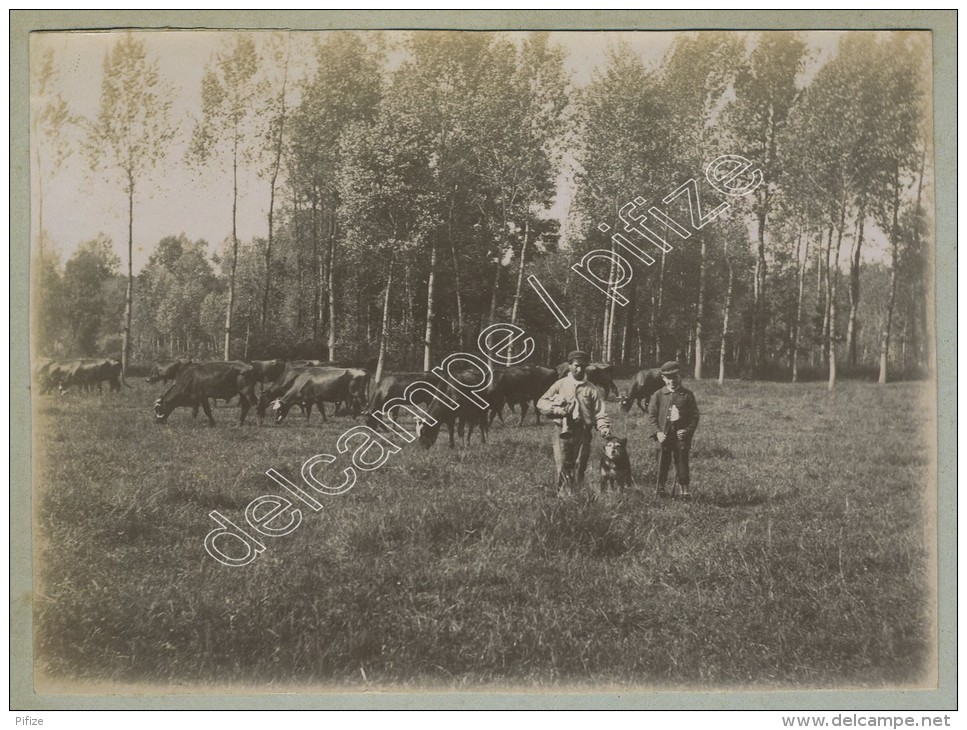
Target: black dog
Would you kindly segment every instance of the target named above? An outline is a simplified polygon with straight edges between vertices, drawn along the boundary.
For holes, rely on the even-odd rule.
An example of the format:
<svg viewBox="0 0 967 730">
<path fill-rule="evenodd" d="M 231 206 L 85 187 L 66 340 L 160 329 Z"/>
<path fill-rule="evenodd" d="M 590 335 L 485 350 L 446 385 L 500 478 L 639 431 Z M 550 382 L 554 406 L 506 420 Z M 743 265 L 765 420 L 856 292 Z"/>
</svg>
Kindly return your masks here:
<svg viewBox="0 0 967 730">
<path fill-rule="evenodd" d="M 609 488 L 627 489 L 635 486 L 631 473 L 630 461 L 627 448 L 627 438 L 620 438 L 612 437 L 605 441 L 600 462 L 600 487 L 602 491 Z"/>
</svg>

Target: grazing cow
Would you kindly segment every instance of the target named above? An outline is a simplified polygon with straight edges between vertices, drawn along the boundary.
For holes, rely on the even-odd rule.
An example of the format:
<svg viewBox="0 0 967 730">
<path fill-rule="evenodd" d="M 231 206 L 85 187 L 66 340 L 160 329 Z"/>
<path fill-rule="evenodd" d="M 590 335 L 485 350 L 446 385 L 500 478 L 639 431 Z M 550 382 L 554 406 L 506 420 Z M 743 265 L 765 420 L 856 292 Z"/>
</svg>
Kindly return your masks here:
<svg viewBox="0 0 967 730">
<path fill-rule="evenodd" d="M 260 418 L 264 416 L 270 403 L 287 393 L 294 383 L 297 377 L 308 370 L 310 366 L 296 364 L 290 361 L 286 366 L 283 372 L 275 381 L 268 385 L 265 385 L 259 398 L 257 409 Z"/>
<path fill-rule="evenodd" d="M 454 447 L 454 424 L 465 446 L 469 446 L 474 427 L 479 427 L 481 442 L 486 443 L 488 425 L 491 419 L 488 413 L 499 398 L 494 383 L 479 395 L 491 405 L 485 409 L 467 399 L 453 386 L 448 384 L 444 392 L 459 405 L 455 410 L 436 399 L 432 400 L 426 413 L 437 422 L 432 426 L 421 419 L 417 423 L 417 435 L 423 449 L 429 449 L 436 442 L 441 425 L 446 424 L 448 431 L 450 448 Z M 456 372 L 455 377 L 462 382 L 468 384 L 479 382 L 479 375 L 474 372 Z"/>
<path fill-rule="evenodd" d="M 298 374 L 286 393 L 273 402 L 273 408 L 276 412 L 276 423 L 281 423 L 293 405 L 298 404 L 303 406 L 306 419 L 308 421 L 313 403 L 317 406 L 325 423 L 326 418 L 324 402 L 338 403 L 352 398 L 349 391 L 352 375 L 349 369 L 321 368 L 309 368 Z"/>
<path fill-rule="evenodd" d="M 104 359 L 80 359 L 51 365 L 47 371 L 48 385 L 55 385 L 61 393 L 66 392 L 70 387 L 75 386 L 81 391 L 89 392 L 96 388 L 98 392 L 103 392 L 103 383 L 108 382 L 112 392 L 121 391 L 121 364 L 118 360 Z"/>
<path fill-rule="evenodd" d="M 440 380 L 433 374 L 429 372 L 418 372 L 414 373 L 400 373 L 387 375 L 380 379 L 371 393 L 366 409 L 363 413 L 366 425 L 374 430 L 385 427 L 374 415 L 378 412 L 382 412 L 389 401 L 403 398 L 405 390 L 409 385 L 422 381 L 438 387 L 442 387 Z M 413 404 L 424 404 L 430 399 L 429 395 L 422 391 L 418 391 L 418 397 L 413 400 Z"/>
<path fill-rule="evenodd" d="M 250 408 L 258 405 L 255 393 L 256 375 L 254 368 L 243 363 L 215 361 L 214 362 L 194 363 L 184 366 L 179 373 L 174 383 L 155 403 L 154 409 L 156 422 L 164 424 L 173 410 L 178 407 L 190 407 L 196 415 L 198 407 L 202 407 L 211 425 L 215 425 L 208 399 L 220 399 L 228 401 L 238 395 L 240 400 L 241 409 L 239 425 L 243 423 Z"/>
<path fill-rule="evenodd" d="M 521 409 L 519 425 L 523 425 L 529 404 L 533 403 L 537 424 L 540 424 L 540 414 L 536 406 L 537 401 L 557 379 L 557 373 L 554 369 L 535 365 L 526 365 L 499 369 L 495 369 L 492 390 L 494 398 L 490 416 L 491 425 L 495 417 L 500 416 L 502 421 L 502 410 L 505 403 L 510 406 L 519 405 Z"/>
<path fill-rule="evenodd" d="M 586 369 L 587 380 L 601 389 L 606 399 L 613 390 L 615 396 L 621 396 L 613 380 L 613 365 L 610 363 L 596 362 L 589 365 Z M 558 378 L 563 378 L 569 371 L 569 363 L 563 362 L 556 367 Z"/>
<path fill-rule="evenodd" d="M 182 368 L 186 365 L 192 363 L 191 358 L 179 359 L 172 361 L 161 361 L 152 366 L 148 376 L 145 378 L 145 382 L 152 383 L 160 381 L 167 385 L 169 380 L 174 381 Z"/>
<path fill-rule="evenodd" d="M 121 389 L 122 363 L 117 360 L 109 359 L 102 362 L 99 366 L 97 377 L 98 377 L 98 390 L 101 391 L 101 381 L 107 381 L 112 392 L 119 392 Z"/>
<path fill-rule="evenodd" d="M 370 374 L 366 370 L 358 368 L 347 368 L 350 375 L 349 393 L 350 397 L 345 403 L 347 408 L 351 409 L 354 415 L 358 415 L 368 402 L 369 394 Z M 336 413 L 338 416 L 339 406 L 337 403 Z"/>
<path fill-rule="evenodd" d="M 256 371 L 258 382 L 263 384 L 263 389 L 265 383 L 270 383 L 275 381 L 282 375 L 286 368 L 286 360 L 275 359 L 273 360 L 253 360 L 248 362 Z"/>
<path fill-rule="evenodd" d="M 642 406 L 642 401 L 649 402 L 652 395 L 663 387 L 664 383 L 659 368 L 640 370 L 633 378 L 628 394 L 620 399 L 620 405 L 622 410 L 627 413 L 631 410 L 633 404 L 636 404 L 643 413 L 647 413 L 646 408 Z"/>
<path fill-rule="evenodd" d="M 42 392 L 48 392 L 56 389 L 59 393 L 63 393 L 72 385 L 80 385 L 75 377 L 78 370 L 85 362 L 84 360 L 56 360 L 49 363 L 46 368 L 41 374 L 42 378 L 41 387 Z"/>
</svg>

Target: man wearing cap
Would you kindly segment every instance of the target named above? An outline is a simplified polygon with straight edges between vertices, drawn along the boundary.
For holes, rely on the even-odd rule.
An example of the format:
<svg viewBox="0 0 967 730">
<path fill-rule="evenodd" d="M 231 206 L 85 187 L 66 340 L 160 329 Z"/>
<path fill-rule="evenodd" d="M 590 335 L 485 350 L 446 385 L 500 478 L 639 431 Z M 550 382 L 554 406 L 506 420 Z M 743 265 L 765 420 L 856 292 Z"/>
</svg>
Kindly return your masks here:
<svg viewBox="0 0 967 730">
<path fill-rule="evenodd" d="M 559 490 L 568 489 L 583 481 L 590 453 L 592 430 L 595 426 L 605 439 L 612 436 L 611 425 L 605 408 L 604 397 L 598 388 L 587 380 L 586 371 L 590 361 L 588 354 L 582 351 L 572 351 L 568 356 L 569 373 L 554 384 L 538 401 L 537 408 L 544 415 L 554 419 L 559 426 L 552 439 L 557 473 L 557 486 Z"/>
<path fill-rule="evenodd" d="M 690 499 L 689 454 L 692 438 L 699 421 L 699 413 L 694 394 L 681 385 L 680 366 L 676 361 L 665 362 L 660 369 L 665 386 L 655 393 L 650 400 L 647 414 L 652 438 L 657 441 L 658 475 L 658 494 L 667 497 L 666 484 L 670 464 L 674 459 L 677 481 L 681 489 L 681 498 Z"/>
</svg>

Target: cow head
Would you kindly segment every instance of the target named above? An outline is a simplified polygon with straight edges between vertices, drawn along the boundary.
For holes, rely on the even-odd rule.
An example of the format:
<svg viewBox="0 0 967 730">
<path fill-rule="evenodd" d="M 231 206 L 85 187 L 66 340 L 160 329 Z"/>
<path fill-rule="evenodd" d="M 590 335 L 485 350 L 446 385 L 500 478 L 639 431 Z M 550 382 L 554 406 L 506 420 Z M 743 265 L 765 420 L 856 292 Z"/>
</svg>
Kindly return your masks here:
<svg viewBox="0 0 967 730">
<path fill-rule="evenodd" d="M 282 422 L 284 415 L 282 409 L 282 403 L 279 397 L 270 403 L 270 408 L 275 414 L 275 423 L 278 424 Z"/>
<path fill-rule="evenodd" d="M 174 409 L 181 405 L 187 405 L 183 401 L 183 394 L 182 390 L 176 382 L 160 397 L 155 401 L 154 406 L 155 422 L 159 424 L 164 424 Z"/>
<path fill-rule="evenodd" d="M 154 383 L 161 379 L 161 376 L 158 367 L 154 366 L 150 371 L 148 376 L 144 378 L 145 382 L 150 383 Z"/>
<path fill-rule="evenodd" d="M 621 409 L 626 413 L 630 411 L 632 406 L 632 401 L 628 394 L 620 395 L 620 399 L 619 401 Z"/>
<path fill-rule="evenodd" d="M 163 398 L 160 397 L 155 401 L 154 406 L 155 422 L 161 424 L 165 423 L 173 408 L 166 409 L 163 403 Z"/>
<path fill-rule="evenodd" d="M 427 450 L 435 444 L 439 433 L 439 422 L 432 426 L 427 424 L 421 419 L 417 419 L 416 426 L 416 435 L 422 447 Z"/>
</svg>

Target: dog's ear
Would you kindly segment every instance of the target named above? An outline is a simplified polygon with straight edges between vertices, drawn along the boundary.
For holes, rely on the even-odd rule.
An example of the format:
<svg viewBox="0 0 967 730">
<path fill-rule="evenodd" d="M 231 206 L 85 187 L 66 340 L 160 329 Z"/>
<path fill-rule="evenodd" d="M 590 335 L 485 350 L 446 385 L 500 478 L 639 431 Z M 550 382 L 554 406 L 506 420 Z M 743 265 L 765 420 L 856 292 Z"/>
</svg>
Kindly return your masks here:
<svg viewBox="0 0 967 730">
<path fill-rule="evenodd" d="M 622 438 L 618 439 L 618 440 L 622 447 L 626 447 L 627 445 L 628 440 L 625 436 L 625 438 Z"/>
</svg>

